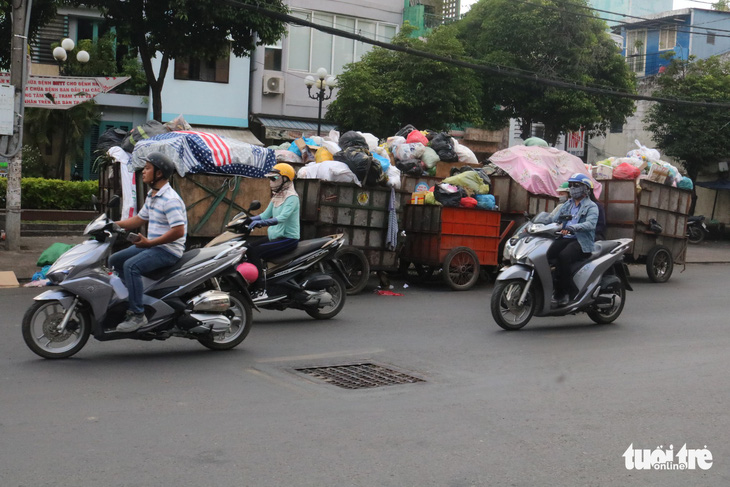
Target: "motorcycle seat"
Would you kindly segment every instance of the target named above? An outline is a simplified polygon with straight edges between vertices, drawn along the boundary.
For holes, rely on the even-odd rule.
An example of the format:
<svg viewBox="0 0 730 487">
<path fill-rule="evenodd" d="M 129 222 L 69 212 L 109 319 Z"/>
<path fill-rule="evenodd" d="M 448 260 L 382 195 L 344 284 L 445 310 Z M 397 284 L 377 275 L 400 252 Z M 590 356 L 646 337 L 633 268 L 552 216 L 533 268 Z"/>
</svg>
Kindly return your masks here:
<svg viewBox="0 0 730 487">
<path fill-rule="evenodd" d="M 581 260 L 577 261 L 571 265 L 571 274 L 575 273 L 579 269 L 589 261 L 596 259 L 609 253 L 621 244 L 619 242 L 611 240 L 606 240 L 604 241 L 598 241 L 594 243 L 594 249 L 590 256 L 586 259 Z"/>
<path fill-rule="evenodd" d="M 320 248 L 324 245 L 332 240 L 332 239 L 328 237 L 312 239 L 298 242 L 297 246 L 294 250 L 284 254 L 275 256 L 266 261 L 277 266 L 287 263 L 302 255 L 309 253 Z"/>
<path fill-rule="evenodd" d="M 210 247 L 190 250 L 184 253 L 183 255 L 177 263 L 170 267 L 164 267 L 144 274 L 145 277 L 155 280 L 159 280 L 180 269 L 193 260 L 197 258 L 204 260 L 211 259 L 221 251 L 221 249 L 217 247 Z"/>
</svg>

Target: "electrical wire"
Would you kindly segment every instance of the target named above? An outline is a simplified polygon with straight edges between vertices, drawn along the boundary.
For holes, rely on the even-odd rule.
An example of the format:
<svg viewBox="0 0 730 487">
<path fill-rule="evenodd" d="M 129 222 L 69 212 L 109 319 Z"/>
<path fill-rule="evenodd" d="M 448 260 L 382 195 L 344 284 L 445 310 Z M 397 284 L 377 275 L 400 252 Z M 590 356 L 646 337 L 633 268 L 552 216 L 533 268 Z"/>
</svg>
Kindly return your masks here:
<svg viewBox="0 0 730 487">
<path fill-rule="evenodd" d="M 730 103 L 720 103 L 697 101 L 674 98 L 655 97 L 631 93 L 611 88 L 591 86 L 574 82 L 551 78 L 541 77 L 536 73 L 495 65 L 478 64 L 450 57 L 442 56 L 404 46 L 378 41 L 362 36 L 330 27 L 320 25 L 283 13 L 273 11 L 258 5 L 250 5 L 237 0 L 221 0 L 221 3 L 257 13 L 286 23 L 310 27 L 333 35 L 352 39 L 387 49 L 404 53 L 482 72 L 486 72 L 496 76 L 517 78 L 533 82 L 541 85 L 580 91 L 593 94 L 612 96 L 640 101 L 649 101 L 686 106 L 692 106 L 710 108 L 730 108 Z"/>
</svg>

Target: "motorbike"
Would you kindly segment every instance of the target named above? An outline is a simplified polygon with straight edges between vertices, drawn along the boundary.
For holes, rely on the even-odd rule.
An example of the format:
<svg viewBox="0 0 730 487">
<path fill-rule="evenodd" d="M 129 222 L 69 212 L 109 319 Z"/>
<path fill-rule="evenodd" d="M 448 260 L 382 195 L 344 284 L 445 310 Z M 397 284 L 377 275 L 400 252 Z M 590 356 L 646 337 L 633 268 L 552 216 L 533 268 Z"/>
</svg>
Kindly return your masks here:
<svg viewBox="0 0 730 487">
<path fill-rule="evenodd" d="M 551 223 L 549 213 L 542 213 L 522 226 L 505 244 L 504 261 L 509 264 L 500 271 L 493 289 L 490 306 L 493 318 L 501 328 L 508 330 L 518 330 L 525 326 L 533 316 L 562 316 L 586 311 L 591 320 L 599 324 L 611 323 L 618 318 L 624 308 L 627 290 L 633 290 L 628 281 L 628 270 L 623 258 L 633 239 L 602 240 L 594 243 L 594 250 L 588 259 L 576 262 L 571 268 L 571 290 L 568 303 L 561 307 L 552 298 L 555 286 L 554 277 L 551 267 L 553 263 L 548 260 L 548 250 L 555 240 L 561 237 L 562 222 Z"/>
<path fill-rule="evenodd" d="M 343 309 L 346 299 L 346 287 L 350 284 L 342 265 L 336 257 L 336 253 L 344 244 L 346 239 L 342 233 L 325 237 L 300 241 L 295 250 L 268 260 L 263 266 L 263 273 L 257 278 L 263 280 L 263 294 L 252 296 L 255 309 L 280 310 L 291 308 L 302 310 L 315 319 L 331 319 Z M 253 201 L 250 207 L 236 215 L 226 226 L 226 231 L 207 244 L 204 248 L 215 248 L 220 245 L 232 242 L 239 242 L 245 245 L 249 237 L 250 214 L 260 208 L 260 201 Z M 249 285 L 256 281 L 249 282 L 244 279 L 235 281 L 233 291 L 249 295 Z M 245 255 L 241 261 L 243 265 L 254 266 L 246 262 Z M 221 286 L 222 290 L 231 290 L 231 287 Z M 214 287 L 220 285 L 214 282 Z"/>
<path fill-rule="evenodd" d="M 687 235 L 689 243 L 697 244 L 703 241 L 707 235 L 708 231 L 704 215 L 697 216 L 689 216 L 687 224 Z"/>
<path fill-rule="evenodd" d="M 211 249 L 198 249 L 185 252 L 179 262 L 172 267 L 160 269 L 143 277 L 144 292 L 143 301 L 148 324 L 133 332 L 118 332 L 114 329 L 126 317 L 128 290 L 119 277 L 106 266 L 113 247 L 121 236 L 133 242 L 137 235 L 120 229 L 106 214 L 102 214 L 86 226 L 84 234 L 92 238 L 72 248 L 57 259 L 47 273 L 47 279 L 60 288 L 44 292 L 34 298 L 34 304 L 26 311 L 22 324 L 22 332 L 26 345 L 39 356 L 50 359 L 68 358 L 83 348 L 92 334 L 99 341 L 123 339 L 149 340 L 163 340 L 172 337 L 194 339 L 211 350 L 224 350 L 233 348 L 242 342 L 249 333 L 252 322 L 252 303 L 250 297 L 236 292 L 229 293 L 210 289 L 207 285 L 211 278 L 234 281 L 240 278 L 235 270 L 235 265 L 244 253 L 242 242 L 234 242 Z M 114 204 L 114 196 L 110 201 L 110 207 Z"/>
</svg>

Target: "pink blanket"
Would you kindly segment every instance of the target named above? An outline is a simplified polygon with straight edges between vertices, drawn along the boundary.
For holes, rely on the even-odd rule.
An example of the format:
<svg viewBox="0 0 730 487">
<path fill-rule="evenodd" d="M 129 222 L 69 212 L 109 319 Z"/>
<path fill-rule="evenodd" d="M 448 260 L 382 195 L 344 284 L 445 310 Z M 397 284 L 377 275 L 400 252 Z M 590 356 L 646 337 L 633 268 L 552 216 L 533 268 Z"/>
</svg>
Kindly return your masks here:
<svg viewBox="0 0 730 487">
<path fill-rule="evenodd" d="M 515 146 L 497 152 L 490 157 L 490 161 L 506 172 L 525 189 L 531 193 L 558 196 L 557 188 L 575 173 L 580 173 L 591 177 L 594 185 L 594 195 L 599 198 L 602 188 L 601 184 L 594 180 L 581 159 L 564 151 L 552 147 L 526 146 Z"/>
</svg>

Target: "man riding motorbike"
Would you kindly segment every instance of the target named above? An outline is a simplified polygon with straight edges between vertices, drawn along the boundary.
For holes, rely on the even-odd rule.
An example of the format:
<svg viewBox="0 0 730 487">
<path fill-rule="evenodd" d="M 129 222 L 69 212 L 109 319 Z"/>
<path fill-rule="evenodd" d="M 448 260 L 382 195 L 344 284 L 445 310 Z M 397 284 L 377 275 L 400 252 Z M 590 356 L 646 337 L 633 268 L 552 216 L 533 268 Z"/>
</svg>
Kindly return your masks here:
<svg viewBox="0 0 730 487">
<path fill-rule="evenodd" d="M 267 231 L 268 235 L 251 242 L 247 251 L 247 255 L 249 262 L 255 265 L 259 271 L 259 278 L 255 281 L 252 292 L 254 300 L 266 298 L 265 281 L 261 278 L 263 267 L 263 260 L 287 253 L 295 249 L 300 239 L 300 203 L 298 194 L 294 188 L 295 170 L 290 164 L 280 163 L 273 166 L 272 170 L 266 176 L 270 181 L 272 196 L 270 203 L 262 213 L 251 218 L 249 225 L 250 230 L 260 227 L 268 227 Z"/>
<path fill-rule="evenodd" d="M 144 160 L 146 164 L 142 172 L 142 181 L 151 187 L 143 207 L 135 217 L 115 222 L 118 226 L 126 230 L 136 229 L 148 222 L 148 237 L 139 235 L 132 246 L 109 257 L 109 265 L 119 272 L 129 292 L 128 302 L 129 306 L 125 320 L 117 326 L 116 330 L 125 333 L 132 332 L 146 325 L 147 319 L 144 313 L 142 275 L 158 269 L 175 265 L 182 256 L 185 246 L 187 227 L 187 218 L 185 204 L 169 184 L 169 180 L 175 170 L 174 164 L 170 158 L 159 152 L 150 153 Z"/>
<path fill-rule="evenodd" d="M 564 306 L 569 302 L 570 284 L 570 268 L 572 263 L 589 257 L 594 247 L 596 225 L 599 217 L 599 212 L 597 204 L 593 202 L 589 195 L 593 190 L 593 183 L 589 177 L 583 174 L 575 173 L 568 179 L 570 199 L 561 206 L 558 214 L 552 217 L 552 222 L 564 221 L 562 233 L 562 237 L 553 243 L 547 255 L 549 260 L 557 259 L 555 299 L 557 306 Z"/>
</svg>

